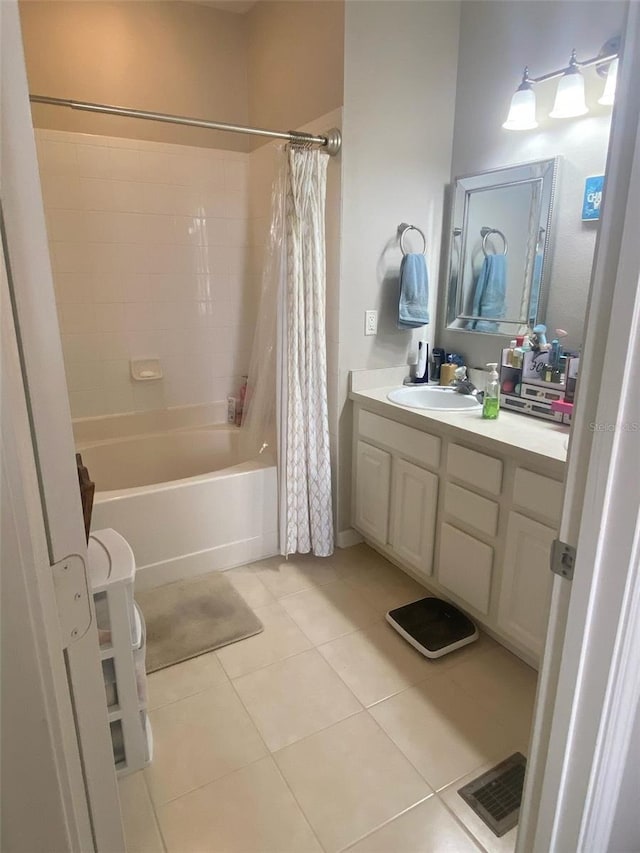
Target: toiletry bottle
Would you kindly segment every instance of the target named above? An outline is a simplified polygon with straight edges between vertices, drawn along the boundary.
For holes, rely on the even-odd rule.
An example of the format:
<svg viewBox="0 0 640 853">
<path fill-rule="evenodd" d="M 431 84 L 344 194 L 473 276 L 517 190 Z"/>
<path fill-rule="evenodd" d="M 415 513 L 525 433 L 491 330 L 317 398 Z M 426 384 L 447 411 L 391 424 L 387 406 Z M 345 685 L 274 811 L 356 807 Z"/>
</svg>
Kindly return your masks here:
<svg viewBox="0 0 640 853">
<path fill-rule="evenodd" d="M 483 399 L 483 404 L 482 417 L 486 419 L 497 419 L 499 411 L 500 401 L 500 391 L 499 376 L 497 370 L 497 363 L 487 363 L 487 367 L 490 371 Z"/>
<path fill-rule="evenodd" d="M 415 378 L 415 383 L 423 383 L 428 382 L 428 344 L 424 341 L 418 341 L 418 359 L 416 367 Z"/>
<path fill-rule="evenodd" d="M 515 355 L 514 351 L 517 345 L 516 339 L 510 340 L 510 342 L 506 360 L 507 365 L 515 367 L 518 367 L 518 365 L 515 361 Z"/>
<path fill-rule="evenodd" d="M 441 367 L 445 360 L 445 350 L 441 348 L 432 348 L 432 366 L 430 379 L 432 381 L 439 382 L 440 378 L 440 373 Z"/>
</svg>

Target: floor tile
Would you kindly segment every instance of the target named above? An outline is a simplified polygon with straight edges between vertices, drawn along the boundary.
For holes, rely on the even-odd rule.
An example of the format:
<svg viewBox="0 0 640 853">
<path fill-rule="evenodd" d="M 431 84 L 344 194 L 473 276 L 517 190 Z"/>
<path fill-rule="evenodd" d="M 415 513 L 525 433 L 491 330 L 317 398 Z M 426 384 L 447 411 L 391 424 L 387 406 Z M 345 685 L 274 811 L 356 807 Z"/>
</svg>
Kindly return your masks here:
<svg viewBox="0 0 640 853">
<path fill-rule="evenodd" d="M 244 707 L 230 684 L 219 684 L 214 688 L 159 708 L 149 714 L 154 737 L 154 758 L 145 773 L 154 802 L 158 805 L 267 755 L 267 751 L 259 734 Z"/>
<path fill-rule="evenodd" d="M 151 710 L 213 687 L 218 684 L 228 682 L 227 677 L 214 651 L 152 673 L 147 677 L 148 707 Z"/>
<path fill-rule="evenodd" d="M 433 796 L 393 820 L 349 848 L 347 853 L 481 853 L 481 848 L 477 846 L 436 796 Z"/>
<path fill-rule="evenodd" d="M 284 776 L 326 851 L 339 851 L 430 794 L 431 789 L 370 716 L 368 712 L 362 712 L 276 753 L 275 758 Z"/>
<path fill-rule="evenodd" d="M 449 677 L 502 722 L 518 735 L 521 751 L 527 748 L 533 713 L 537 683 L 537 672 L 507 650 L 497 645 L 487 654 L 464 660 L 449 670 Z"/>
<path fill-rule="evenodd" d="M 369 706 L 429 677 L 434 671 L 430 661 L 411 646 L 386 622 L 381 622 L 332 641 L 319 647 L 319 651 L 364 705 Z"/>
<path fill-rule="evenodd" d="M 225 571 L 224 575 L 245 600 L 251 608 L 263 607 L 274 602 L 275 599 L 262 582 L 253 566 L 242 566 Z"/>
<path fill-rule="evenodd" d="M 240 697 L 268 746 L 273 752 L 362 710 L 362 706 L 344 683 L 316 650 L 313 649 L 235 680 L 234 685 Z"/>
<path fill-rule="evenodd" d="M 328 584 L 340 580 L 343 574 L 340 561 L 332 556 L 325 558 L 318 558 L 311 555 L 291 555 L 287 560 L 282 555 L 251 565 L 256 575 L 273 596 L 280 598 L 307 589 Z"/>
<path fill-rule="evenodd" d="M 310 589 L 281 599 L 282 605 L 310 640 L 316 644 L 321 644 L 378 621 L 380 617 L 363 599 L 361 594 L 345 582 L 335 582 L 319 588 Z"/>
<path fill-rule="evenodd" d="M 145 781 L 143 771 L 118 778 L 118 784 L 122 816 L 123 820 L 127 853 L 163 853 L 164 848 Z"/>
<path fill-rule="evenodd" d="M 367 558 L 348 575 L 345 580 L 350 585 L 381 615 L 394 608 L 429 595 L 428 591 L 407 574 L 397 567 L 374 552 L 375 557 Z"/>
<path fill-rule="evenodd" d="M 496 762 L 492 762 L 485 765 L 440 791 L 438 795 L 460 822 L 465 826 L 487 853 L 514 853 L 517 834 L 517 826 L 499 839 L 466 803 L 458 793 L 459 789 L 493 767 Z"/>
<path fill-rule="evenodd" d="M 323 853 L 321 848 L 301 810 L 271 759 L 263 759 L 177 799 L 159 809 L 159 818 L 169 853 Z"/>
<path fill-rule="evenodd" d="M 301 652 L 311 647 L 311 643 L 279 603 L 276 602 L 261 608 L 255 608 L 254 612 L 263 624 L 264 630 L 259 634 L 217 650 L 216 655 L 229 677 L 235 678 Z"/>
<path fill-rule="evenodd" d="M 446 672 L 434 676 L 420 685 L 408 689 L 372 707 L 369 711 L 433 788 L 437 790 L 491 760 L 504 758 L 513 752 L 513 735 L 493 719 L 491 714 L 450 679 Z"/>
</svg>

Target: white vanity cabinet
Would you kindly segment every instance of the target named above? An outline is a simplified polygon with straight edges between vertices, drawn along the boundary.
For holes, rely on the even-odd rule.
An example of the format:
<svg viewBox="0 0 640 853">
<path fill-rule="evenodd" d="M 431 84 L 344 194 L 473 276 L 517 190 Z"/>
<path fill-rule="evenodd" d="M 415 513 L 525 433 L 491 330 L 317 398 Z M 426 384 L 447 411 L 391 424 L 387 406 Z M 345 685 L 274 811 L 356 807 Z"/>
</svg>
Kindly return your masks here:
<svg viewBox="0 0 640 853">
<path fill-rule="evenodd" d="M 421 574 L 431 575 L 432 571 L 438 492 L 438 479 L 437 475 L 401 458 L 396 458 L 393 467 L 393 480 L 391 504 L 392 508 L 392 523 L 389 544 L 398 557 Z"/>
<path fill-rule="evenodd" d="M 361 411 L 359 415 L 355 451 L 353 522 L 355 528 L 373 543 L 421 576 L 429 576 L 432 571 L 437 511 L 439 477 L 430 468 L 437 470 L 440 462 L 440 438 L 405 426 L 367 411 Z"/>
<path fill-rule="evenodd" d="M 389 453 L 363 441 L 358 441 L 356 450 L 355 515 L 354 524 L 359 531 L 379 544 L 385 545 L 388 538 L 390 497 L 391 457 Z"/>
<path fill-rule="evenodd" d="M 544 642 L 552 581 L 549 558 L 561 514 L 563 461 L 533 457 L 520 449 L 482 437 L 478 442 L 471 428 L 468 435 L 428 417 L 422 430 L 355 405 L 354 452 L 353 526 L 376 548 L 423 583 L 432 593 L 451 600 L 534 666 L 538 662 Z"/>
<path fill-rule="evenodd" d="M 515 472 L 512 501 L 508 517 L 498 611 L 498 626 L 512 639 L 539 656 L 543 649 L 552 585 L 552 577 L 549 567 L 550 553 L 562 507 L 563 490 L 560 482 L 518 466 Z"/>
</svg>

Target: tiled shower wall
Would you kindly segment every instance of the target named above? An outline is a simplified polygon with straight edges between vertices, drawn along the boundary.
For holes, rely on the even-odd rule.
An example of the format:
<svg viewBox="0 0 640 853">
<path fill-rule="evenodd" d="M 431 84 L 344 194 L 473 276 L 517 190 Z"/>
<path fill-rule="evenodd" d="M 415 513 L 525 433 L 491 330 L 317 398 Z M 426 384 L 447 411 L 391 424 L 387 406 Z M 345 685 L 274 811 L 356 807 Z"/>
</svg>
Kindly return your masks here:
<svg viewBox="0 0 640 853">
<path fill-rule="evenodd" d="M 248 154 L 38 129 L 36 137 L 72 415 L 77 418 L 213 402 L 235 393 L 247 369 L 255 320 L 259 273 L 249 267 Z M 138 383 L 130 378 L 130 359 L 160 358 L 164 379 Z"/>
</svg>

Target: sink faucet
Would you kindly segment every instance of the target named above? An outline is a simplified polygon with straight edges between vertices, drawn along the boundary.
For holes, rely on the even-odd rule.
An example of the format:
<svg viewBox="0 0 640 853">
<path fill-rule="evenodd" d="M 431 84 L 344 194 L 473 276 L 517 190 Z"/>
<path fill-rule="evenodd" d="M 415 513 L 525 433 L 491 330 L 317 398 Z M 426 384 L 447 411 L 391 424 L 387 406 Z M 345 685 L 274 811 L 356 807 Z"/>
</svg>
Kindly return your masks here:
<svg viewBox="0 0 640 853">
<path fill-rule="evenodd" d="M 466 367 L 462 366 L 456 369 L 455 373 L 455 377 L 453 381 L 452 386 L 456 392 L 465 395 L 472 395 L 477 397 L 477 399 L 482 400 L 483 392 L 479 392 L 476 387 L 466 375 Z"/>
</svg>

